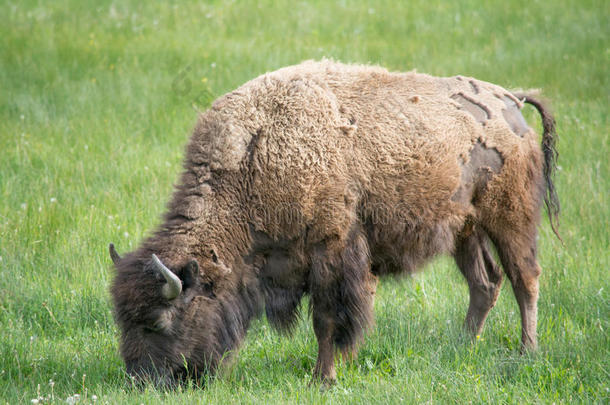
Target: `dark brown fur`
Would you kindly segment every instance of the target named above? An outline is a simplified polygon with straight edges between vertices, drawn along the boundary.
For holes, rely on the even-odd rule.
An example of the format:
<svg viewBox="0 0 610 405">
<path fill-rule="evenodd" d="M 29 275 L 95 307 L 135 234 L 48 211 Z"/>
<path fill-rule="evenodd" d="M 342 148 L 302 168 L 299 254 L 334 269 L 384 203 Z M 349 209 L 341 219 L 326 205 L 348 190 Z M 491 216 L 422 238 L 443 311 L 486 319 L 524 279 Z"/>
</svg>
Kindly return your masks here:
<svg viewBox="0 0 610 405">
<path fill-rule="evenodd" d="M 252 319 L 264 311 L 272 327 L 289 333 L 298 317 L 301 298 L 308 293 L 318 349 L 314 378 L 330 382 L 335 378 L 334 357 L 336 351 L 353 358 L 367 328 L 373 324 L 373 302 L 378 276 L 412 273 L 438 254 L 452 254 L 470 289 L 470 302 L 465 324 L 474 335 L 481 333 L 487 314 L 497 300 L 503 276 L 490 251 L 493 243 L 512 286 L 521 311 L 523 348 L 535 348 L 539 266 L 536 260 L 536 238 L 543 196 L 555 222 L 559 206 L 551 178 L 555 163 L 554 122 L 549 111 L 530 95 L 519 96 L 537 107 L 543 117 L 544 134 L 542 152 L 535 135 L 519 115 L 520 101 L 503 88 L 473 79 L 439 78 L 415 74 L 396 74 L 374 67 L 343 65 L 327 61 L 318 63 L 309 62 L 262 76 L 219 99 L 199 120 L 187 149 L 184 173 L 169 204 L 164 223 L 137 250 L 121 258 L 111 246 L 110 252 L 117 271 L 111 290 L 121 337 L 121 353 L 130 374 L 169 386 L 184 378 L 210 374 L 239 347 Z M 167 280 L 154 269 L 153 253 L 182 281 L 181 294 L 165 299 L 162 291 Z"/>
</svg>

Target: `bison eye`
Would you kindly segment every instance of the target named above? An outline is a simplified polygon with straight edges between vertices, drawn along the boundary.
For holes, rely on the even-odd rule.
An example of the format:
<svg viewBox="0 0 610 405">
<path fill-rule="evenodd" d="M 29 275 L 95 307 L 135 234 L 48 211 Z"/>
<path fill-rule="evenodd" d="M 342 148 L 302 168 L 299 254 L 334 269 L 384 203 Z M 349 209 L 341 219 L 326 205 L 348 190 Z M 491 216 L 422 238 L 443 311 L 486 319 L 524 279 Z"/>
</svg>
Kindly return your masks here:
<svg viewBox="0 0 610 405">
<path fill-rule="evenodd" d="M 214 290 L 214 286 L 213 282 L 208 282 L 203 284 L 203 291 L 205 295 L 211 298 L 215 298 Z"/>
<path fill-rule="evenodd" d="M 158 326 L 146 326 L 142 329 L 146 332 L 149 333 L 154 333 L 159 332 L 162 328 Z"/>
</svg>

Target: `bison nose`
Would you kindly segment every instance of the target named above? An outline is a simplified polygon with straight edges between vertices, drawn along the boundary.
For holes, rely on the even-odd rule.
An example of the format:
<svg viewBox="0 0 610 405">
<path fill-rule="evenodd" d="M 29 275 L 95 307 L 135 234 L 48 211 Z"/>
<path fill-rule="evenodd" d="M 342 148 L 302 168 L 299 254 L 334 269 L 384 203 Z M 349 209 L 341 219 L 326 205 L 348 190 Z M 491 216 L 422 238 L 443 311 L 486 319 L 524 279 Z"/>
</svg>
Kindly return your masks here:
<svg viewBox="0 0 610 405">
<path fill-rule="evenodd" d="M 153 384 L 157 389 L 167 390 L 175 388 L 177 384 L 171 373 L 163 367 L 156 367 L 151 363 L 144 363 L 144 364 L 135 362 L 127 364 L 126 370 L 133 382 L 137 387 L 142 388 L 148 384 Z"/>
</svg>

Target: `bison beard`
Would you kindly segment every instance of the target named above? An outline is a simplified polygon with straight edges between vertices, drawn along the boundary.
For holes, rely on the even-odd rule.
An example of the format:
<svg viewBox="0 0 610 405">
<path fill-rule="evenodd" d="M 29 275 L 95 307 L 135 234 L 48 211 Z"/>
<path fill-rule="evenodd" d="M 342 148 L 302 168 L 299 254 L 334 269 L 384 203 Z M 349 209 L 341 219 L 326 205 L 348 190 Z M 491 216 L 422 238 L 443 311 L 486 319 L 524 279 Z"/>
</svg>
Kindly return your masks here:
<svg viewBox="0 0 610 405">
<path fill-rule="evenodd" d="M 539 267 L 536 258 L 536 239 L 542 201 L 547 203 L 552 227 L 556 231 L 559 204 L 552 179 L 556 159 L 554 121 L 548 109 L 532 94 L 515 95 L 492 84 L 464 77 L 439 78 L 413 73 L 391 73 L 381 68 L 326 62 L 307 62 L 258 77 L 219 99 L 200 117 L 186 151 L 185 168 L 161 226 L 136 250 L 121 257 L 110 244 L 110 255 L 117 271 L 111 289 L 117 323 L 121 331 L 121 353 L 129 375 L 168 388 L 190 377 L 202 381 L 235 353 L 252 320 L 264 311 L 272 327 L 290 333 L 298 317 L 301 298 L 308 295 L 319 352 L 313 373 L 315 381 L 333 382 L 335 378 L 334 357 L 337 350 L 346 358 L 354 357 L 365 332 L 373 324 L 373 303 L 378 276 L 412 273 L 438 254 L 451 254 L 468 284 L 471 299 L 464 326 L 473 336 L 481 333 L 488 313 L 498 298 L 503 276 L 490 251 L 493 244 L 522 311 L 522 349 L 535 349 Z M 524 102 L 534 105 L 543 116 L 543 146 L 520 114 Z"/>
</svg>

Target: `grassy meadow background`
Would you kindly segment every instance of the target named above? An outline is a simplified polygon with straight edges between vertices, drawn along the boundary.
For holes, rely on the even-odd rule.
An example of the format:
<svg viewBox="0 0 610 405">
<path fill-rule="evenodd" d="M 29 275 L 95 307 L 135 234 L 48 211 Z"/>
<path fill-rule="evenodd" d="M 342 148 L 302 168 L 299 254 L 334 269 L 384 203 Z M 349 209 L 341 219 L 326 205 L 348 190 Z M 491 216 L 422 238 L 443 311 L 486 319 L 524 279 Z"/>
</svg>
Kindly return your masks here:
<svg viewBox="0 0 610 405">
<path fill-rule="evenodd" d="M 111 403 L 293 403 L 504 403 L 608 403 L 610 399 L 610 184 L 609 149 L 610 4 L 603 0 L 442 1 L 438 0 L 309 2 L 278 1 L 150 2 L 128 1 L 0 1 L 0 52 L 0 403 L 50 402 Z M 558 123 L 560 158 L 557 185 L 562 203 L 561 231 L 565 247 L 552 235 L 545 217 L 540 236 L 541 290 L 539 305 L 539 351 L 533 355 L 519 356 L 520 321 L 517 304 L 507 282 L 479 341 L 472 345 L 460 330 L 468 301 L 467 285 L 449 258 L 441 258 L 412 278 L 382 281 L 376 304 L 376 328 L 369 334 L 355 363 L 338 367 L 338 384 L 325 392 L 309 385 L 317 347 L 308 316 L 304 316 L 292 338 L 278 336 L 263 319 L 254 322 L 236 362 L 205 390 L 188 387 L 169 393 L 131 389 L 125 380 L 108 290 L 113 274 L 107 246 L 112 240 L 121 253 L 132 249 L 157 224 L 180 171 L 183 150 L 199 110 L 205 110 L 215 98 L 259 74 L 308 59 L 325 57 L 351 62 L 381 64 L 393 70 L 412 70 L 446 76 L 464 74 L 512 88 L 540 88 L 553 104 Z M 528 107 L 526 114 L 530 124 L 540 129 L 539 117 Z"/>
</svg>

